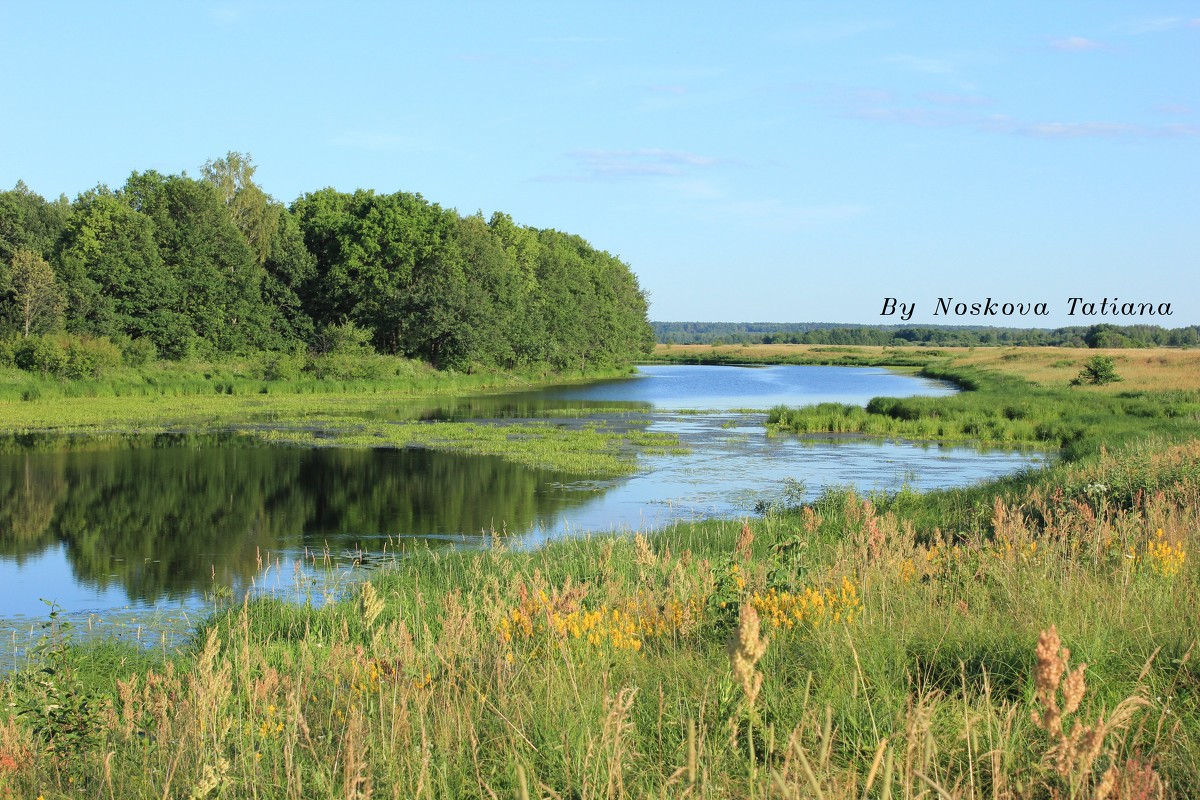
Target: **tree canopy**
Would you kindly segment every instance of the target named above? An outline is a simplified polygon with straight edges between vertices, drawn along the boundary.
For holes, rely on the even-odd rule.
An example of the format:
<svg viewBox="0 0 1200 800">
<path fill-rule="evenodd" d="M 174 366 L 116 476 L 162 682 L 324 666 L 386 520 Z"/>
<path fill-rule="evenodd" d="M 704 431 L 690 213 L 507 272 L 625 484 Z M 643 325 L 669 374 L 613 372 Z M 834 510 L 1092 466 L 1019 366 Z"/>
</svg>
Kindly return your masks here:
<svg viewBox="0 0 1200 800">
<path fill-rule="evenodd" d="M 413 193 L 341 192 L 328 188 L 304 194 L 289 206 L 272 199 L 254 180 L 255 168 L 248 155 L 232 152 L 202 165 L 199 178 L 134 171 L 120 189 L 99 186 L 70 201 L 47 202 L 22 183 L 0 195 L 0 335 L 61 328 L 77 334 L 150 342 L 158 353 L 173 358 L 259 351 L 319 350 L 348 327 L 362 332 L 378 352 L 422 359 L 438 367 L 469 370 L 480 366 L 573 368 L 615 365 L 647 351 L 654 345 L 645 295 L 627 264 L 574 235 L 518 225 L 506 214 L 463 216 Z M 36 299 L 48 310 L 34 312 Z"/>
</svg>

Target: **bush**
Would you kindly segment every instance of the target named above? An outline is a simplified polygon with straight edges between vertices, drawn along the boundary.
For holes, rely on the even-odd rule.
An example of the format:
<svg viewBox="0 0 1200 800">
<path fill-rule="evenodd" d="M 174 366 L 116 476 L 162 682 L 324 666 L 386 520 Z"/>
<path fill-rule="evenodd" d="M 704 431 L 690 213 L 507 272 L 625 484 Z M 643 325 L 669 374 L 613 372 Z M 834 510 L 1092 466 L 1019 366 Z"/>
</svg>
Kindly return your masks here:
<svg viewBox="0 0 1200 800">
<path fill-rule="evenodd" d="M 138 338 L 136 339 L 124 339 L 118 343 L 121 353 L 121 359 L 125 365 L 136 368 L 141 367 L 158 359 L 158 349 L 149 338 Z"/>
<path fill-rule="evenodd" d="M 392 373 L 392 359 L 371 352 L 358 354 L 333 353 L 311 356 L 305 369 L 319 379 L 335 379 L 339 380 L 360 379 L 378 379 Z"/>
<path fill-rule="evenodd" d="M 60 373 L 61 377 L 75 379 L 97 377 L 119 366 L 122 361 L 122 354 L 119 348 L 106 338 L 77 337 L 69 336 L 63 344 L 67 357 L 66 368 Z"/>
<path fill-rule="evenodd" d="M 347 322 L 340 325 L 330 325 L 323 328 L 317 335 L 314 342 L 314 349 L 317 353 L 326 354 L 352 354 L 375 353 L 374 349 L 371 344 L 371 331 L 357 327 L 353 322 Z"/>
<path fill-rule="evenodd" d="M 13 363 L 19 368 L 44 375 L 72 379 L 95 377 L 121 364 L 122 358 L 121 350 L 106 338 L 83 337 L 68 335 L 45 335 L 29 337 L 18 342 L 13 350 Z"/>
<path fill-rule="evenodd" d="M 21 369 L 46 375 L 60 375 L 66 367 L 68 359 L 65 347 L 59 337 L 34 335 L 21 340 L 14 349 L 13 359 L 15 365 Z"/>
<path fill-rule="evenodd" d="M 1097 355 L 1090 359 L 1076 377 L 1071 381 L 1071 385 L 1081 385 L 1085 384 L 1096 385 L 1102 385 L 1122 380 L 1116 372 L 1114 360 L 1108 356 Z"/>
<path fill-rule="evenodd" d="M 257 359 L 251 369 L 253 376 L 258 379 L 270 381 L 284 380 L 289 381 L 298 379 L 306 365 L 306 357 L 300 353 L 285 353 L 271 352 L 261 354 Z"/>
</svg>

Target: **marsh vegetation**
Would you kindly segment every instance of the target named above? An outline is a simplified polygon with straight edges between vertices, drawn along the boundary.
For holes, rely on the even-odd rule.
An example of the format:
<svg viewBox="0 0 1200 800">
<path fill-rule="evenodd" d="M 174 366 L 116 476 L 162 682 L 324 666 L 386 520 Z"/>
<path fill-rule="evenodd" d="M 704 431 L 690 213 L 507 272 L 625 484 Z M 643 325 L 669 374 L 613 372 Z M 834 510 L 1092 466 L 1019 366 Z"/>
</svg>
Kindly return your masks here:
<svg viewBox="0 0 1200 800">
<path fill-rule="evenodd" d="M 119 645 L 75 647 L 54 619 L 37 664 L 6 679 L 0 739 L 0 787 L 15 797 L 103 796 L 724 797 L 1190 797 L 1200 783 L 1200 694 L 1195 661 L 1200 491 L 1196 371 L 1179 368 L 1189 354 L 1162 354 L 1162 363 L 1119 363 L 1122 384 L 1069 388 L 1085 354 L 996 352 L 987 364 L 964 350 L 958 363 L 934 365 L 974 390 L 918 404 L 910 421 L 879 406 L 869 415 L 914 425 L 933 415 L 963 420 L 1012 404 L 1085 434 L 1068 439 L 1068 459 L 1044 470 L 959 489 L 865 493 L 836 487 L 749 519 L 678 524 L 653 535 L 579 537 L 531 550 L 419 551 L 337 603 L 316 608 L 263 599 L 218 612 L 196 632 L 192 645 L 166 657 Z"/>
</svg>

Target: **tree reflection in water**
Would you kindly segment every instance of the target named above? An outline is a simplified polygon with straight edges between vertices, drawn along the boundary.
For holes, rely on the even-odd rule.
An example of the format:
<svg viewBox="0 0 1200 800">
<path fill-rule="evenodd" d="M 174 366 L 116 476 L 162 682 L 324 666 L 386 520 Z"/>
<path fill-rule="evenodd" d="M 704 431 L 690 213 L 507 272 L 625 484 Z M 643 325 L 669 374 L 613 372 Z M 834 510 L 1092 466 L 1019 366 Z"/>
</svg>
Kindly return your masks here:
<svg viewBox="0 0 1200 800">
<path fill-rule="evenodd" d="M 257 571 L 261 552 L 300 554 L 305 549 L 352 548 L 368 539 L 385 536 L 426 537 L 479 534 L 491 528 L 524 531 L 564 509 L 584 503 L 595 494 L 562 488 L 580 476 L 527 468 L 493 457 L 467 456 L 419 449 L 389 450 L 270 448 L 238 436 L 164 434 L 101 440 L 44 437 L 20 442 L 0 454 L 0 557 L 23 561 L 63 542 L 76 581 L 102 590 L 116 581 L 132 601 L 152 603 L 161 598 L 203 593 L 217 584 L 246 586 Z"/>
</svg>

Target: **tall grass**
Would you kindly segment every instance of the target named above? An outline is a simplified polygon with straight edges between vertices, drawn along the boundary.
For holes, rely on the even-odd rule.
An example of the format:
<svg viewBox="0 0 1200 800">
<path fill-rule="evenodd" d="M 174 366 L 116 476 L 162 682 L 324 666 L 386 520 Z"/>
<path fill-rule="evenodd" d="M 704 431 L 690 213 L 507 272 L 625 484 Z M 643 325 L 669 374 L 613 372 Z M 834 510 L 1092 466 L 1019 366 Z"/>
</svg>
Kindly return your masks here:
<svg viewBox="0 0 1200 800">
<path fill-rule="evenodd" d="M 235 363 L 209 369 L 202 365 L 145 368 L 139 381 L 110 383 L 98 380 L 63 381 L 34 378 L 23 372 L 5 391 L 4 371 L 0 370 L 0 432 L 15 435 L 0 446 L 73 448 L 90 445 L 79 440 L 49 439 L 46 434 L 85 433 L 90 441 L 108 441 L 121 435 L 175 431 L 234 431 L 270 443 L 309 446 L 378 447 L 420 446 L 476 454 L 498 455 L 521 464 L 586 474 L 613 476 L 634 473 L 636 452 L 680 452 L 678 436 L 643 431 L 637 419 L 611 426 L 601 422 L 557 426 L 536 421 L 483 424 L 449 421 L 431 425 L 419 419 L 381 420 L 376 412 L 419 398 L 435 398 L 625 375 L 629 369 L 572 373 L 510 373 L 494 371 L 466 375 L 434 371 L 413 362 L 392 359 L 409 367 L 411 374 L 368 380 L 326 380 L 304 379 L 265 381 L 244 376 L 245 367 Z M 562 416 L 580 415 L 582 410 L 573 409 Z"/>
<path fill-rule="evenodd" d="M 103 652 L 50 638 L 39 663 L 0 683 L 0 798 L 324 797 L 767 798 L 1188 798 L 1200 794 L 1200 671 L 1196 664 L 1200 594 L 1200 457 L 1191 382 L 1148 395 L 1133 381 L 1120 391 L 1035 387 L 960 363 L 952 373 L 975 390 L 934 402 L 880 401 L 869 415 L 905 431 L 938 417 L 958 428 L 995 423 L 1014 433 L 1049 424 L 1080 434 L 1032 441 L 1074 443 L 1073 457 L 1047 469 L 964 490 L 865 496 L 845 488 L 753 520 L 680 524 L 651 536 L 582 536 L 534 550 L 509 549 L 501 536 L 483 552 L 417 552 L 364 584 L 351 598 L 318 608 L 262 599 L 212 615 L 184 650 L 158 659 L 111 643 Z"/>
<path fill-rule="evenodd" d="M 798 408 L 777 407 L 770 412 L 767 425 L 777 432 L 855 434 L 930 440 L 968 440 L 1000 445 L 1023 445 L 1062 450 L 1065 458 L 1076 459 L 1096 452 L 1102 442 L 1112 447 L 1148 435 L 1170 436 L 1180 441 L 1200 435 L 1200 390 L 1168 392 L 1129 391 L 1114 393 L 1089 387 L 1037 386 L 1010 375 L 950 364 L 925 366 L 922 375 L 953 381 L 966 390 L 950 397 L 874 398 L 866 407 L 829 403 Z"/>
<path fill-rule="evenodd" d="M 862 496 L 848 490 L 830 491 L 813 503 L 753 521 L 682 524 L 653 537 L 581 537 L 533 551 L 507 551 L 500 539 L 484 553 L 417 553 L 340 603 L 316 609 L 261 599 L 214 616 L 179 656 L 156 663 L 65 649 L 49 653 L 50 672 L 25 671 L 6 680 L 0 710 L 0 796 L 25 797 L 763 797 L 1080 797 L 1193 796 L 1200 784 L 1200 678 L 1194 658 L 1200 570 L 1194 557 L 1200 536 L 1200 444 L 1132 448 L 1052 470 L 1052 480 L 994 500 L 973 528 L 927 528 L 915 510 L 936 496 Z"/>
<path fill-rule="evenodd" d="M 352 372 L 341 376 L 302 372 L 283 377 L 264 370 L 255 358 L 186 362 L 154 362 L 139 368 L 121 368 L 95 378 L 64 379 L 0 367 L 0 406 L 80 398 L 155 398 L 223 396 L 356 394 L 426 396 L 508 388 L 513 389 L 585 379 L 595 379 L 628 374 L 629 368 L 581 371 L 554 371 L 546 367 L 512 371 L 481 367 L 469 373 L 436 370 L 425 363 L 397 357 L 371 356 L 383 365 L 369 376 L 354 377 Z"/>
</svg>

